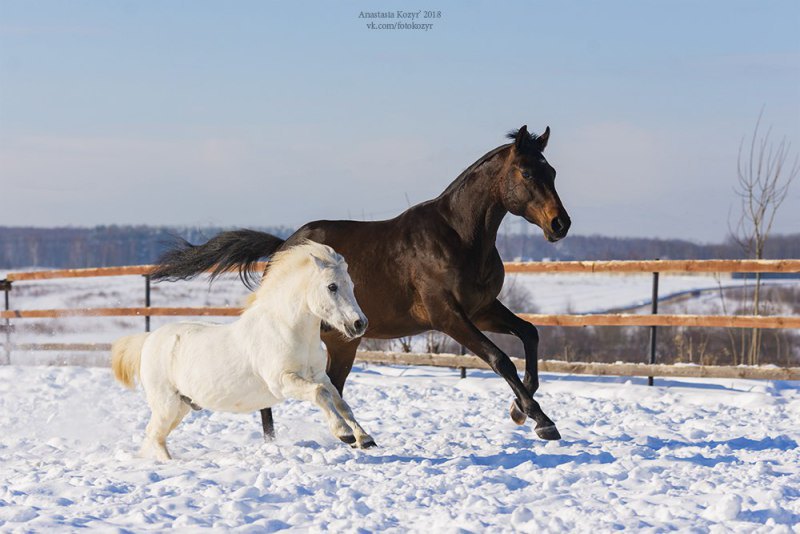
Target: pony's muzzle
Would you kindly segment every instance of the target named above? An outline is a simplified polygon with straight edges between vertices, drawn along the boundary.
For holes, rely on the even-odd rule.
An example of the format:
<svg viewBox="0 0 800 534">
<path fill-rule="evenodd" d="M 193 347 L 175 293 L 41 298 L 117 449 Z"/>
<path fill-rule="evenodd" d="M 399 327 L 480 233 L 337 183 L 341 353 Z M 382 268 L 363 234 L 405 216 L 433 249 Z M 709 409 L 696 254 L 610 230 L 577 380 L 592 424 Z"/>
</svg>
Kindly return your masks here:
<svg viewBox="0 0 800 534">
<path fill-rule="evenodd" d="M 348 335 L 353 338 L 359 337 L 363 335 L 366 331 L 368 324 L 367 318 L 362 316 L 346 328 Z"/>
</svg>

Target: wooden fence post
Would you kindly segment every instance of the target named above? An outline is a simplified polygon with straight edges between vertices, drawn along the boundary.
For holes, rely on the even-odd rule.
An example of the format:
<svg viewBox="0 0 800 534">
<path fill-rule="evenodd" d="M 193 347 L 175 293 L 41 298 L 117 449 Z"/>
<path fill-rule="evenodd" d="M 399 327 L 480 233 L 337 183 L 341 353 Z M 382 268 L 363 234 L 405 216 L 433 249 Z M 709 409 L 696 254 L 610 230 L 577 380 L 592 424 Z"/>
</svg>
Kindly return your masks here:
<svg viewBox="0 0 800 534">
<path fill-rule="evenodd" d="M 460 378 L 462 379 L 466 378 L 467 374 L 466 371 L 466 367 L 461 367 L 460 370 Z M 462 344 L 460 347 L 460 355 L 465 355 L 466 353 L 466 349 Z"/>
<path fill-rule="evenodd" d="M 151 278 L 149 274 L 144 275 L 145 281 L 145 307 L 150 309 L 151 305 Z M 145 317 L 145 332 L 150 332 L 151 328 L 151 318 L 148 313 Z"/>
<path fill-rule="evenodd" d="M 5 364 L 10 366 L 11 360 L 11 327 L 10 318 L 6 317 L 5 320 L 5 341 L 4 345 L 5 357 Z M 0 287 L 4 292 L 5 311 L 10 311 L 10 298 L 11 282 L 7 280 L 0 280 Z"/>
</svg>

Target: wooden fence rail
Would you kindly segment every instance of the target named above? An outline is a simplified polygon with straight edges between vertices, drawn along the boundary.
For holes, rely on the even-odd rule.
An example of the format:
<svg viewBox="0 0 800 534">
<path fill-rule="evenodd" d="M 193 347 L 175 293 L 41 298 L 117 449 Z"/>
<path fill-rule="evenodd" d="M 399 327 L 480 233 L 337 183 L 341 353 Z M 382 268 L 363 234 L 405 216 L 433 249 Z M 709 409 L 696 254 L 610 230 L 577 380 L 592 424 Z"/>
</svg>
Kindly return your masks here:
<svg viewBox="0 0 800 534">
<path fill-rule="evenodd" d="M 236 316 L 241 314 L 241 308 L 235 307 L 126 307 L 122 308 L 95 308 L 73 309 L 25 310 L 18 310 L 0 311 L 0 318 L 19 319 L 51 318 L 88 317 L 129 317 L 162 316 Z"/>
<path fill-rule="evenodd" d="M 800 316 L 740 316 L 706 315 L 598 314 L 517 314 L 522 318 L 537 325 L 573 327 L 590 326 L 672 326 L 695 327 L 740 328 L 758 328 L 769 329 L 800 328 Z M 73 317 L 113 317 L 178 316 L 238 316 L 241 312 L 241 308 L 233 307 L 128 307 L 122 308 L 51 309 L 47 310 L 18 310 L 0 311 L 0 319 L 66 318 Z"/>
<path fill-rule="evenodd" d="M 10 319 L 86 317 L 144 317 L 149 331 L 149 318 L 156 316 L 236 316 L 242 312 L 239 307 L 149 307 L 151 265 L 9 273 L 0 283 L 0 288 L 5 294 L 5 311 L 0 311 L 0 319 L 4 320 L 6 357 L 10 358 L 10 350 L 108 351 L 111 346 L 102 343 L 42 344 L 12 344 L 10 337 Z M 522 318 L 538 325 L 571 327 L 586 326 L 651 326 L 651 364 L 540 361 L 540 371 L 579 374 L 639 376 L 738 378 L 800 380 L 800 368 L 730 366 L 654 365 L 656 327 L 688 327 L 800 329 L 800 316 L 780 316 L 659 315 L 654 308 L 652 314 L 519 314 Z M 13 282 L 111 276 L 137 276 L 146 276 L 145 307 L 74 309 L 12 310 L 9 305 L 9 293 Z M 641 261 L 508 262 L 504 264 L 506 273 L 631 273 L 654 274 L 653 302 L 657 302 L 658 273 L 800 273 L 800 260 L 655 260 Z M 488 369 L 487 365 L 475 356 L 464 355 L 392 353 L 384 352 L 358 351 L 357 359 L 366 362 L 411 365 L 425 365 L 466 369 Z M 525 362 L 514 360 L 521 371 Z M 263 269 L 267 263 L 258 263 L 255 269 Z"/>
<path fill-rule="evenodd" d="M 784 368 L 768 366 L 712 366 L 690 365 L 654 365 L 634 363 L 602 363 L 570 362 L 551 360 L 540 360 L 538 367 L 540 372 L 553 372 L 557 373 L 649 377 L 655 376 L 669 377 L 728 378 L 781 380 L 800 380 L 800 367 Z M 357 361 L 382 364 L 415 365 L 455 368 L 478 369 L 491 369 L 488 365 L 477 357 L 470 355 L 411 353 L 399 353 L 375 351 L 358 351 Z M 525 360 L 513 358 L 512 360 L 519 371 L 525 371 Z"/>
<path fill-rule="evenodd" d="M 568 261 L 546 262 L 508 262 L 504 264 L 506 273 L 651 273 L 655 272 L 668 273 L 680 272 L 685 273 L 800 273 L 800 260 L 657 260 L 635 261 Z"/>
<path fill-rule="evenodd" d="M 609 363 L 573 362 L 553 360 L 540 360 L 538 366 L 540 372 L 610 376 L 673 377 L 692 378 L 753 379 L 780 380 L 800 380 L 800 367 L 783 368 L 771 366 L 710 366 L 681 364 L 673 365 L 656 365 L 618 362 Z M 402 353 L 378 351 L 357 351 L 356 361 L 363 363 L 440 367 L 458 369 L 490 370 L 489 366 L 476 356 L 468 355 L 417 353 Z M 14 345 L 14 350 L 29 351 L 98 352 L 109 352 L 112 345 L 108 343 L 30 343 Z M 519 371 L 524 371 L 526 361 L 516 358 L 511 358 Z"/>
<path fill-rule="evenodd" d="M 800 273 L 800 260 L 648 260 L 646 261 L 569 261 L 547 262 L 504 262 L 505 273 L 650 273 L 654 272 L 721 273 Z M 137 275 L 150 274 L 154 267 L 153 265 L 56 270 L 8 273 L 5 279 L 12 282 L 53 279 Z M 266 262 L 256 263 L 255 270 L 262 270 L 266 266 Z"/>
</svg>

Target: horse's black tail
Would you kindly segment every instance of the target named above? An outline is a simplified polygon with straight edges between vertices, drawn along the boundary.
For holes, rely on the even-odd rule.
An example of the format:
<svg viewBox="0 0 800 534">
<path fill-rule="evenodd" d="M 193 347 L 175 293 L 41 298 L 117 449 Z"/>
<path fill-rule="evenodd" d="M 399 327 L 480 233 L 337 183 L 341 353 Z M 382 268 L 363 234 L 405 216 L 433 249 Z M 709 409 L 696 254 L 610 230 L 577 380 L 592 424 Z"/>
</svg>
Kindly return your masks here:
<svg viewBox="0 0 800 534">
<path fill-rule="evenodd" d="M 223 273 L 237 271 L 242 282 L 250 289 L 257 287 L 257 277 L 253 270 L 258 261 L 271 255 L 284 243 L 283 239 L 267 233 L 251 230 L 243 229 L 220 233 L 204 244 L 200 245 L 192 245 L 188 241 L 179 238 L 178 243 L 159 258 L 156 268 L 151 274 L 152 280 L 187 280 L 208 271 L 212 281 Z"/>
</svg>

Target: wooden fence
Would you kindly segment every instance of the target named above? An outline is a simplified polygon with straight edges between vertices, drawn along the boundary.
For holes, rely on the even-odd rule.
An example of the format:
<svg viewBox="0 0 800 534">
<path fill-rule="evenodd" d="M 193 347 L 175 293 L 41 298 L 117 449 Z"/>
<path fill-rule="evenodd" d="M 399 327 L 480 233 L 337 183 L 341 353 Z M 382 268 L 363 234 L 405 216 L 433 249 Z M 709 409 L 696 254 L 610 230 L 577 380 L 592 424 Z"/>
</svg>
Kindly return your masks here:
<svg viewBox="0 0 800 534">
<path fill-rule="evenodd" d="M 651 360 L 649 365 L 551 362 L 541 362 L 541 370 L 587 374 L 615 374 L 629 376 L 702 376 L 783 379 L 800 379 L 800 368 L 727 366 L 679 366 L 654 365 L 656 327 L 671 326 L 782 329 L 800 329 L 800 316 L 691 315 L 657 314 L 658 273 L 800 273 L 800 260 L 654 260 L 645 261 L 510 262 L 505 264 L 506 273 L 652 273 L 654 277 L 653 300 L 653 314 L 519 314 L 524 319 L 541 326 L 645 326 L 651 328 Z M 155 316 L 236 316 L 242 310 L 232 307 L 150 307 L 150 273 L 153 266 L 136 266 L 9 273 L 0 283 L 0 290 L 5 291 L 5 310 L 0 313 L 6 324 L 6 350 L 8 354 L 12 347 L 21 350 L 108 350 L 104 344 L 33 344 L 12 346 L 10 338 L 10 319 L 104 316 L 109 317 L 142 316 L 149 331 L 149 318 Z M 10 309 L 9 293 L 13 284 L 29 281 L 72 278 L 140 275 L 145 278 L 145 307 L 25 310 Z M 467 368 L 486 368 L 485 364 L 473 356 L 443 355 L 407 355 L 387 353 L 359 352 L 359 358 L 366 361 Z"/>
</svg>

